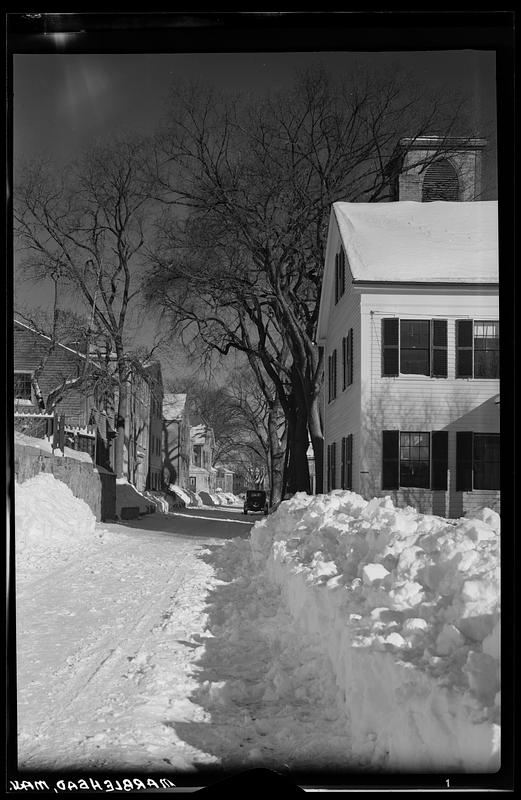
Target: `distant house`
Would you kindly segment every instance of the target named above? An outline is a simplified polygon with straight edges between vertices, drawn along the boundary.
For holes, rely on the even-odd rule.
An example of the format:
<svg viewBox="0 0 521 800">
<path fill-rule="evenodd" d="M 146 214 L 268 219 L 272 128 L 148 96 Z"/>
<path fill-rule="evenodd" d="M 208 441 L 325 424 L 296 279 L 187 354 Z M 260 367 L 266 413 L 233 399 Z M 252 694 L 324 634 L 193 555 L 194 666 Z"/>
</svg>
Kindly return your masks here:
<svg viewBox="0 0 521 800">
<path fill-rule="evenodd" d="M 161 490 L 163 459 L 162 447 L 163 429 L 163 386 L 161 366 L 157 361 L 145 365 L 144 370 L 147 376 L 150 389 L 150 409 L 148 455 L 148 471 L 146 488 L 153 491 Z"/>
<path fill-rule="evenodd" d="M 112 469 L 112 450 L 111 445 L 114 435 L 114 397 L 103 379 L 103 369 L 94 359 L 88 358 L 85 353 L 51 339 L 19 319 L 15 319 L 13 334 L 14 385 L 14 409 L 17 429 L 31 433 L 31 414 L 36 414 L 46 410 L 41 406 L 52 405 L 52 412 L 65 419 L 67 444 L 73 446 L 72 438 L 80 431 L 81 444 L 95 459 L 97 464 L 108 469 Z M 35 431 L 38 421 L 34 419 L 32 426 L 37 435 L 43 435 L 42 430 Z M 94 431 L 90 436 L 87 432 L 87 426 L 93 426 Z M 57 402 L 48 403 L 53 395 Z"/>
<path fill-rule="evenodd" d="M 162 424 L 162 442 L 161 446 L 162 468 L 162 488 L 166 489 L 169 484 L 175 484 L 184 489 L 189 489 L 189 478 L 191 443 L 190 438 L 190 424 L 186 394 L 166 394 L 163 399 L 162 410 L 163 419 Z"/>
<path fill-rule="evenodd" d="M 440 202 L 334 203 L 331 212 L 318 324 L 318 343 L 324 350 L 326 377 L 324 400 L 325 443 L 324 483 L 328 490 L 347 487 L 367 497 L 390 495 L 397 504 L 410 504 L 426 512 L 457 517 L 485 505 L 499 509 L 499 336 L 497 202 Z"/>
<path fill-rule="evenodd" d="M 56 413 L 64 414 L 71 425 L 84 426 L 89 423 L 92 408 L 97 407 L 94 385 L 95 381 L 88 378 L 96 371 L 95 361 L 88 361 L 85 354 L 66 345 L 52 342 L 51 338 L 18 319 L 14 319 L 14 393 L 15 411 L 41 411 L 34 385 L 34 379 L 37 368 L 44 364 L 37 381 L 44 401 L 55 390 L 63 385 L 63 397 L 55 404 Z M 70 385 L 73 380 L 85 376 L 77 385 Z"/>
<path fill-rule="evenodd" d="M 216 488 L 216 471 L 212 466 L 213 454 L 215 447 L 215 440 L 213 430 L 204 424 L 199 424 L 190 428 L 191 455 L 190 472 L 190 481 L 189 488 L 195 492 L 204 491 L 212 493 Z"/>
<path fill-rule="evenodd" d="M 216 490 L 228 493 L 233 493 L 234 479 L 234 471 L 226 466 L 217 464 L 216 467 Z"/>
<path fill-rule="evenodd" d="M 147 487 L 147 481 L 149 469 L 149 451 L 151 389 L 149 376 L 143 367 L 137 365 L 130 369 L 127 381 L 127 397 L 126 406 L 123 410 L 125 425 L 123 460 L 123 474 L 127 479 L 139 492 L 143 492 Z"/>
</svg>

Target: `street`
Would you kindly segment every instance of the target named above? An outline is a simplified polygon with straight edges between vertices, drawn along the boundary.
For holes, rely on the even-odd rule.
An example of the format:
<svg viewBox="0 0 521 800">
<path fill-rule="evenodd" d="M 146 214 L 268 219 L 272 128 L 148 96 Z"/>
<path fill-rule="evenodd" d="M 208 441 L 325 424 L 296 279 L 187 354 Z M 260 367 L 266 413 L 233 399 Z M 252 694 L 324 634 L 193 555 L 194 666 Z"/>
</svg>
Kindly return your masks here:
<svg viewBox="0 0 521 800">
<path fill-rule="evenodd" d="M 227 539 L 247 535 L 255 522 L 262 518 L 262 514 L 253 514 L 243 515 L 242 507 L 218 508 L 188 508 L 167 514 L 154 514 L 135 520 L 129 520 L 122 524 L 130 529 L 137 529 L 160 533 L 164 533 L 177 537 L 184 536 L 206 540 L 208 538 Z M 108 524 L 104 527 L 112 530 L 112 525 Z"/>
<path fill-rule="evenodd" d="M 206 712 L 188 699 L 196 684 L 190 669 L 205 638 L 205 599 L 209 588 L 215 583 L 212 567 L 201 558 L 206 546 L 221 547 L 226 540 L 247 535 L 257 516 L 244 517 L 240 509 L 188 509 L 176 514 L 156 514 L 123 524 L 100 524 L 108 532 L 107 542 L 90 556 L 20 585 L 17 590 L 17 652 L 19 764 L 22 769 L 72 769 L 137 768 L 144 771 L 192 770 L 201 764 L 210 765 L 219 760 L 178 738 L 173 722 L 199 723 L 206 721 Z"/>
</svg>

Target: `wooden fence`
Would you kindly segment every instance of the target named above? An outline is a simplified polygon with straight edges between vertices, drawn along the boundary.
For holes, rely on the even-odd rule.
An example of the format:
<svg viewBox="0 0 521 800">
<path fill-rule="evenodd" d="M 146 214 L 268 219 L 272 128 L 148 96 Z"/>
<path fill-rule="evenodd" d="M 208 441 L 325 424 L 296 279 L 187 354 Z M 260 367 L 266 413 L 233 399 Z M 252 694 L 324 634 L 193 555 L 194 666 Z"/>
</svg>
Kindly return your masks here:
<svg viewBox="0 0 521 800">
<path fill-rule="evenodd" d="M 94 464 L 96 464 L 96 450 L 97 432 L 95 426 L 79 426 L 67 425 L 65 415 L 51 414 L 32 412 L 14 412 L 15 430 L 36 438 L 47 439 L 51 441 L 52 450 L 60 449 L 63 454 L 65 446 L 74 450 L 88 453 L 91 457 Z"/>
</svg>

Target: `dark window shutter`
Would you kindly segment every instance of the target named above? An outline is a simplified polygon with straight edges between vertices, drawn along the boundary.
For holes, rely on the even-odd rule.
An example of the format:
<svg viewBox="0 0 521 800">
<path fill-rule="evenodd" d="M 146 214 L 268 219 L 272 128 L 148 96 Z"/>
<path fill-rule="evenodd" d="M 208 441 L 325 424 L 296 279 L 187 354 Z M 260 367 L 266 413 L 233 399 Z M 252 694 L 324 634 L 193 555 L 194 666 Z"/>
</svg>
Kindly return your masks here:
<svg viewBox="0 0 521 800">
<path fill-rule="evenodd" d="M 345 389 L 347 384 L 347 341 L 346 337 L 342 337 L 342 362 L 343 368 L 342 366 L 343 380 L 343 389 Z"/>
<path fill-rule="evenodd" d="M 348 345 L 348 361 L 349 365 L 348 384 L 350 386 L 353 382 L 353 329 L 351 328 L 349 332 Z"/>
<path fill-rule="evenodd" d="M 432 459 L 431 482 L 431 489 L 436 490 L 447 490 L 448 449 L 448 431 L 434 431 L 432 434 Z"/>
<path fill-rule="evenodd" d="M 382 323 L 382 376 L 398 376 L 399 372 L 399 322 L 398 318 L 383 318 Z"/>
<path fill-rule="evenodd" d="M 327 447 L 327 490 L 329 491 L 331 488 L 331 447 L 329 444 Z"/>
<path fill-rule="evenodd" d="M 471 491 L 473 486 L 473 432 L 460 431 L 456 433 L 456 491 Z"/>
<path fill-rule="evenodd" d="M 346 440 L 344 436 L 341 441 L 341 465 L 340 488 L 346 488 L 345 484 L 346 476 Z"/>
<path fill-rule="evenodd" d="M 330 402 L 332 398 L 332 357 L 328 355 L 328 402 Z"/>
<path fill-rule="evenodd" d="M 339 254 L 339 298 L 343 295 L 345 291 L 345 253 L 343 247 L 342 247 Z"/>
<path fill-rule="evenodd" d="M 352 490 L 352 471 L 353 449 L 353 435 L 349 434 L 346 439 L 346 454 L 345 458 L 346 464 L 346 473 L 345 488 Z"/>
<path fill-rule="evenodd" d="M 434 377 L 447 377 L 447 368 L 448 364 L 447 357 L 447 320 L 432 320 L 432 334 L 431 339 L 432 343 L 431 374 Z"/>
<path fill-rule="evenodd" d="M 338 301 L 339 297 L 339 256 L 337 253 L 335 256 L 335 305 Z"/>
<path fill-rule="evenodd" d="M 337 395 L 337 350 L 335 349 L 332 355 L 332 366 L 333 370 L 332 387 L 332 399 L 335 399 Z"/>
<path fill-rule="evenodd" d="M 399 485 L 399 431 L 382 431 L 382 489 L 398 489 Z"/>
<path fill-rule="evenodd" d="M 456 320 L 456 378 L 473 378 L 473 320 Z"/>
<path fill-rule="evenodd" d="M 331 444 L 331 488 L 334 489 L 336 488 L 336 444 L 335 442 Z"/>
</svg>

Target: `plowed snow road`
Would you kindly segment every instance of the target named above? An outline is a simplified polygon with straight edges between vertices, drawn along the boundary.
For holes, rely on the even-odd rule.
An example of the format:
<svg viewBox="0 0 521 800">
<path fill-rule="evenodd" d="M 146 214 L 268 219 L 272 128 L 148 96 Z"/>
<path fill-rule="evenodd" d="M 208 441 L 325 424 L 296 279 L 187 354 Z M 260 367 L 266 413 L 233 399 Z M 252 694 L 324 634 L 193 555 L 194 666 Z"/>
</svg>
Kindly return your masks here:
<svg viewBox="0 0 521 800">
<path fill-rule="evenodd" d="M 28 582 L 20 581 L 17 587 L 18 760 L 20 768 L 37 770 L 112 769 L 138 768 L 142 771 L 189 770 L 216 762 L 216 758 L 180 740 L 169 721 L 202 722 L 206 712 L 188 699 L 195 683 L 189 672 L 205 634 L 205 597 L 215 580 L 212 568 L 199 557 L 205 547 L 235 536 L 247 535 L 256 517 L 246 518 L 236 510 L 210 511 L 202 509 L 177 515 L 155 515 L 124 525 L 101 525 L 111 533 L 103 544 L 83 558 Z"/>
</svg>

